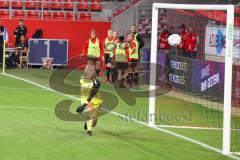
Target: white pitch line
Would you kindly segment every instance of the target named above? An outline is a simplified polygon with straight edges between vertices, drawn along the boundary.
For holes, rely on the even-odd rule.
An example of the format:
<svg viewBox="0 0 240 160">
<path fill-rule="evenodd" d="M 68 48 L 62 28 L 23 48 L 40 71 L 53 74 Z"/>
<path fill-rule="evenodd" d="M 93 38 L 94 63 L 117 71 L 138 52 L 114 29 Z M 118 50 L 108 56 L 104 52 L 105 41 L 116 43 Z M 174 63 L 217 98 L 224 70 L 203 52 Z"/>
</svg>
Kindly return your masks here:
<svg viewBox="0 0 240 160">
<path fill-rule="evenodd" d="M 168 128 L 181 129 L 186 129 L 201 130 L 221 130 L 219 131 L 223 130 L 223 128 L 219 128 L 207 127 L 199 127 L 187 126 L 183 126 L 169 125 L 156 125 L 156 127 L 164 128 Z M 235 129 L 233 128 L 230 130 L 235 131 L 240 131 L 240 129 Z"/>
<path fill-rule="evenodd" d="M 34 107 L 30 107 L 18 106 L 6 106 L 2 105 L 2 107 L 0 104 L 0 108 L 9 109 L 24 109 L 39 110 L 54 110 L 52 108 L 42 107 L 36 107 L 38 106 Z"/>
<path fill-rule="evenodd" d="M 24 91 L 22 90 L 31 91 L 45 91 L 45 89 L 29 88 L 25 88 L 13 87 L 0 87 L 0 89 L 13 90 L 19 90 Z"/>
<path fill-rule="evenodd" d="M 177 133 L 161 128 L 159 128 L 155 126 L 149 126 L 147 123 L 139 121 L 133 118 L 130 120 L 133 121 L 137 123 L 148 127 L 165 133 L 179 138 L 187 141 L 198 145 L 209 150 L 211 150 L 218 153 L 222 154 L 222 151 L 219 149 L 206 144 L 199 141 L 195 140 L 191 138 L 186 137 Z M 76 97 L 59 92 L 50 88 L 25 79 L 20 77 L 15 76 L 7 74 L 3 74 L 6 76 L 23 81 L 25 82 L 39 87 L 58 94 L 63 96 L 68 97 L 72 99 L 80 101 L 80 99 Z M 119 117 L 123 118 L 127 120 L 129 120 L 129 117 L 126 116 L 113 111 L 108 112 Z M 233 155 L 224 155 L 226 156 L 236 160 L 240 160 L 240 158 L 237 157 Z"/>
</svg>

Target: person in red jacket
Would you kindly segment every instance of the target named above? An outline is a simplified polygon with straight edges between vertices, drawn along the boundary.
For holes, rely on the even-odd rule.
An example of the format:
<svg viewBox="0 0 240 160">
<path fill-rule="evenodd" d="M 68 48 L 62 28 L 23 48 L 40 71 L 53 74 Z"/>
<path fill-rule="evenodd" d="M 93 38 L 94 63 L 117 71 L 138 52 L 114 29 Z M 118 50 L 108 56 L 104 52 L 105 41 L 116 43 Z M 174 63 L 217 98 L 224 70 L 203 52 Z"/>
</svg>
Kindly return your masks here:
<svg viewBox="0 0 240 160">
<path fill-rule="evenodd" d="M 170 34 L 168 30 L 168 26 L 166 23 L 163 27 L 163 31 L 160 33 L 158 38 L 159 42 L 159 48 L 161 52 L 165 53 L 169 53 L 170 47 L 169 43 L 168 42 L 168 38 Z"/>
<path fill-rule="evenodd" d="M 90 35 L 90 39 L 86 41 L 83 48 L 82 55 L 87 55 L 87 64 L 90 65 L 95 65 L 96 72 L 97 76 L 99 76 L 101 67 L 101 62 L 104 58 L 104 50 L 102 44 L 98 38 L 97 37 L 96 32 L 95 30 L 91 30 Z"/>
<path fill-rule="evenodd" d="M 107 36 L 104 40 L 102 45 L 104 48 L 105 60 L 105 64 L 106 70 L 105 72 L 106 76 L 106 80 L 104 81 L 108 82 L 110 81 L 111 61 L 112 61 L 113 53 L 115 46 L 114 40 L 113 37 L 113 32 L 110 28 L 110 30 L 108 30 Z"/>
<path fill-rule="evenodd" d="M 190 27 L 187 34 L 186 35 L 186 55 L 187 57 L 196 58 L 197 56 L 197 51 L 198 37 L 196 33 L 194 31 L 192 27 Z"/>
<path fill-rule="evenodd" d="M 185 56 L 185 54 L 186 50 L 185 52 L 186 46 L 186 40 L 187 30 L 184 24 L 183 24 L 177 28 L 179 28 L 179 32 L 181 33 L 179 33 L 181 37 L 181 42 L 178 46 L 177 48 L 178 52 L 177 55 L 180 56 Z"/>
</svg>

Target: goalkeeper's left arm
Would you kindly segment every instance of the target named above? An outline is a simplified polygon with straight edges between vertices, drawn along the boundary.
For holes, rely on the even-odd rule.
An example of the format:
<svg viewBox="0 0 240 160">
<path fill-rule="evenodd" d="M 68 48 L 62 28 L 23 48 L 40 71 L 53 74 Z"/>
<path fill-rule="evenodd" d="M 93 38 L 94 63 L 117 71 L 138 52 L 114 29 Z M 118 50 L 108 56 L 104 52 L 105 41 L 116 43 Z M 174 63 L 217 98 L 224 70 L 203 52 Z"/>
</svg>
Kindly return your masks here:
<svg viewBox="0 0 240 160">
<path fill-rule="evenodd" d="M 77 112 L 80 113 L 82 113 L 86 108 L 89 102 L 90 103 L 91 101 L 97 93 L 99 91 L 100 87 L 100 81 L 95 77 L 91 80 L 93 81 L 93 85 L 89 93 L 89 95 L 87 99 L 87 102 L 82 105 L 81 106 L 77 108 Z"/>
</svg>

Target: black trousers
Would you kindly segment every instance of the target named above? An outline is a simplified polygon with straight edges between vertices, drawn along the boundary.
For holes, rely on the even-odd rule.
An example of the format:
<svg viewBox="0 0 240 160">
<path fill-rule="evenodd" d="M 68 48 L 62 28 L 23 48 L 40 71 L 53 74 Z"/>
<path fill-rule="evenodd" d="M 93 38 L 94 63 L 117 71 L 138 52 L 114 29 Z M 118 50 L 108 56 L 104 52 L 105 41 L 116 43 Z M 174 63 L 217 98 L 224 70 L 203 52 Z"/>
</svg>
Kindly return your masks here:
<svg viewBox="0 0 240 160">
<path fill-rule="evenodd" d="M 3 60 L 3 42 L 0 42 L 0 64 L 2 64 Z"/>
</svg>

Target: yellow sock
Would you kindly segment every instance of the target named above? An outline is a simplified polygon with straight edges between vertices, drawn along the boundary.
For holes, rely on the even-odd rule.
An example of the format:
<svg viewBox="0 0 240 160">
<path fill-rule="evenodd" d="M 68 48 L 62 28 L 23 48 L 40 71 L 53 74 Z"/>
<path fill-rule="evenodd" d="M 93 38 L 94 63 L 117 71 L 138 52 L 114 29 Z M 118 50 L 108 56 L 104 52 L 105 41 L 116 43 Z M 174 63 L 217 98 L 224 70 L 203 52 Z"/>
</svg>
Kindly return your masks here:
<svg viewBox="0 0 240 160">
<path fill-rule="evenodd" d="M 92 130 L 92 120 L 88 120 L 87 123 L 87 130 L 90 131 Z"/>
</svg>

